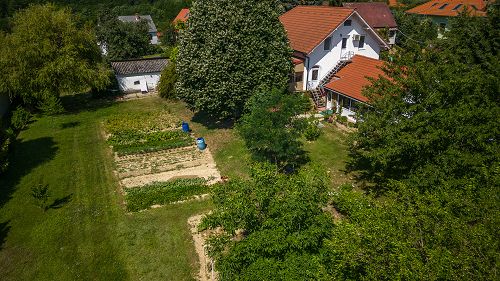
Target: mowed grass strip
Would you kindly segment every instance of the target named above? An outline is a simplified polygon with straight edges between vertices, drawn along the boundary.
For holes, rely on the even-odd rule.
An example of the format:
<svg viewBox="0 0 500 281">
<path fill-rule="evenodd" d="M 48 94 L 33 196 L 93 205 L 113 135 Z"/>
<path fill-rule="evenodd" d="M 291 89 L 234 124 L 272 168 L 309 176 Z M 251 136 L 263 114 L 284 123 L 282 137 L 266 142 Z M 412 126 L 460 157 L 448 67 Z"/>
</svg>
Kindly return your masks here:
<svg viewBox="0 0 500 281">
<path fill-rule="evenodd" d="M 140 187 L 129 188 L 125 189 L 126 195 L 125 197 L 127 205 L 127 210 L 132 211 L 138 211 L 146 209 L 154 205 L 163 205 L 188 199 L 194 196 L 208 193 L 209 189 L 206 184 L 208 182 L 202 178 L 195 178 L 193 179 L 181 179 L 165 182 L 157 182 Z"/>
</svg>

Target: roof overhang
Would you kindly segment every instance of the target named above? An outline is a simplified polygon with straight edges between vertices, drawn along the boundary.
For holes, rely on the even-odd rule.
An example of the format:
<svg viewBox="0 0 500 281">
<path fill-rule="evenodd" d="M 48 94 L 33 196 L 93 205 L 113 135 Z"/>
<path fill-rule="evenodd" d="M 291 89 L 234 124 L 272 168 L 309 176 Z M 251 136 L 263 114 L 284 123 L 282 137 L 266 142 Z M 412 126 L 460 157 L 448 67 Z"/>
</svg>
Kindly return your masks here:
<svg viewBox="0 0 500 281">
<path fill-rule="evenodd" d="M 366 30 L 370 30 L 372 33 L 381 44 L 380 45 L 386 49 L 388 49 L 390 48 L 383 38 L 381 38 L 379 34 L 366 22 L 358 12 L 354 10 L 354 11 L 352 14 L 358 15 L 357 16 L 363 23 L 366 27 L 365 28 Z"/>
</svg>

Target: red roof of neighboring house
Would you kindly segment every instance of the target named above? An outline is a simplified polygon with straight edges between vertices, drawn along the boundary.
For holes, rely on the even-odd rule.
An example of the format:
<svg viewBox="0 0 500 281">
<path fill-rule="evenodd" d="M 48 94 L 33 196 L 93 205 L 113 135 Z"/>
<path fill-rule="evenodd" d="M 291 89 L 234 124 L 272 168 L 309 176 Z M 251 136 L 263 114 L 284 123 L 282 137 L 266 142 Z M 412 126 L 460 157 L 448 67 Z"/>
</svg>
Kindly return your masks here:
<svg viewBox="0 0 500 281">
<path fill-rule="evenodd" d="M 178 14 L 174 20 L 172 21 L 175 23 L 179 21 L 184 22 L 186 22 L 188 20 L 190 13 L 189 14 L 190 10 L 187 8 L 183 8 Z"/>
<path fill-rule="evenodd" d="M 358 2 L 356 3 L 343 3 L 343 6 L 346 7 L 355 9 L 372 28 L 383 28 L 387 27 L 392 28 L 396 28 L 397 24 L 392 13 L 386 3 L 378 2 Z"/>
<path fill-rule="evenodd" d="M 355 55 L 352 59 L 352 61 L 335 74 L 335 77 L 325 85 L 325 88 L 331 89 L 344 95 L 363 102 L 368 102 L 368 98 L 362 95 L 362 89 L 366 86 L 371 85 L 371 81 L 366 77 L 376 78 L 380 75 L 385 77 L 385 74 L 381 68 L 385 62 L 383 61 L 359 55 Z"/>
<path fill-rule="evenodd" d="M 297 58 L 293 57 L 292 56 L 292 61 L 294 65 L 298 65 L 305 62 L 303 61 L 305 60 Z"/>
<path fill-rule="evenodd" d="M 415 7 L 406 11 L 406 13 L 418 14 L 422 15 L 443 16 L 448 17 L 453 16 L 457 16 L 459 12 L 467 8 L 473 16 L 486 16 L 486 12 L 484 11 L 486 7 L 486 2 L 482 0 L 432 0 L 421 5 Z"/>
<path fill-rule="evenodd" d="M 308 54 L 317 46 L 332 32 L 350 16 L 354 10 L 350 8 L 321 6 L 298 6 L 280 16 L 280 20 L 286 29 L 292 49 Z"/>
</svg>

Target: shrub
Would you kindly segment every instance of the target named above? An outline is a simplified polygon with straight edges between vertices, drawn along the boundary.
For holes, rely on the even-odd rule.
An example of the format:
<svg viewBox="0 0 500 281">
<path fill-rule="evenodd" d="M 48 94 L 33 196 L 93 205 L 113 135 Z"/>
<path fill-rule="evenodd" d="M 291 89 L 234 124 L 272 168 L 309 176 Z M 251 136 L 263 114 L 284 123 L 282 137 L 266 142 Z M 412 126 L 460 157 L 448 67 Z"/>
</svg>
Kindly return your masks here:
<svg viewBox="0 0 500 281">
<path fill-rule="evenodd" d="M 0 174 L 4 172 L 8 167 L 9 162 L 8 161 L 8 151 L 10 143 L 10 138 L 5 136 L 1 136 L 0 134 Z"/>
<path fill-rule="evenodd" d="M 175 62 L 171 61 L 170 61 L 166 67 L 162 72 L 159 83 L 158 88 L 158 93 L 160 97 L 168 99 L 174 99 L 176 98 L 175 89 L 175 84 L 177 80 L 177 76 L 175 68 Z"/>
<path fill-rule="evenodd" d="M 348 116 L 341 116 L 338 118 L 336 119 L 342 124 L 348 125 L 347 124 L 348 120 L 347 117 Z"/>
<path fill-rule="evenodd" d="M 32 114 L 23 108 L 23 107 L 19 106 L 13 113 L 11 119 L 11 127 L 16 130 L 22 130 L 26 128 L 32 119 Z"/>
<path fill-rule="evenodd" d="M 157 204 L 166 204 L 187 199 L 195 195 L 199 195 L 208 192 L 205 179 L 201 178 L 196 178 L 192 179 L 182 179 L 166 182 L 156 182 L 142 187 L 128 188 L 126 191 L 127 211 L 139 211 L 150 207 Z"/>
<path fill-rule="evenodd" d="M 314 120 L 315 121 L 310 122 L 305 131 L 304 130 L 304 135 L 306 139 L 306 140 L 311 141 L 318 139 L 321 134 L 321 130 L 318 126 L 318 121 Z"/>
<path fill-rule="evenodd" d="M 46 185 L 39 184 L 38 186 L 32 187 L 31 192 L 32 197 L 35 201 L 35 204 L 39 207 L 45 211 L 46 211 L 48 207 L 47 202 L 48 204 L 48 199 L 50 198 L 48 186 Z"/>
</svg>

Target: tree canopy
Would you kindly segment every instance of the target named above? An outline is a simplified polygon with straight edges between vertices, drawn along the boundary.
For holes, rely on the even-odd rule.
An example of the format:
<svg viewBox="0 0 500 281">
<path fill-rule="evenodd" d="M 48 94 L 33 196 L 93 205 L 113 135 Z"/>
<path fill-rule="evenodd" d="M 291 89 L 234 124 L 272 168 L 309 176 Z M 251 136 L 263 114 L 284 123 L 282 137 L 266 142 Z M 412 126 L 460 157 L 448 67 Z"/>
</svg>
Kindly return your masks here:
<svg viewBox="0 0 500 281">
<path fill-rule="evenodd" d="M 107 53 L 106 56 L 111 60 L 119 60 L 136 58 L 155 53 L 157 50 L 150 44 L 149 29 L 147 21 L 143 20 L 138 22 L 123 22 L 119 20 L 117 15 L 106 9 L 101 15 L 99 19 L 99 24 L 96 31 L 97 37 L 101 45 L 105 48 Z"/>
<path fill-rule="evenodd" d="M 13 98 L 19 98 L 23 103 L 32 107 L 43 107 L 48 104 L 57 105 L 57 100 L 61 94 L 68 94 L 93 88 L 104 88 L 109 82 L 109 73 L 101 59 L 95 36 L 89 28 L 77 26 L 71 13 L 66 9 L 58 9 L 50 4 L 40 6 L 32 6 L 25 10 L 21 11 L 14 16 L 12 33 L 6 34 L 2 41 L 0 57 L 0 70 L 5 78 L 0 85 L 0 92 L 7 93 Z"/>
<path fill-rule="evenodd" d="M 205 112 L 214 117 L 220 118 L 237 117 L 241 115 L 244 105 L 250 96 L 264 89 L 276 88 L 281 89 L 286 87 L 289 74 L 292 70 L 291 51 L 285 31 L 278 18 L 282 11 L 281 4 L 275 0 L 265 0 L 261 1 L 251 0 L 234 1 L 230 0 L 207 0 L 205 1 L 194 1 L 191 9 L 188 27 L 180 32 L 179 49 L 176 71 L 178 75 L 178 81 L 176 85 L 176 93 L 182 99 L 193 109 Z"/>
</svg>

